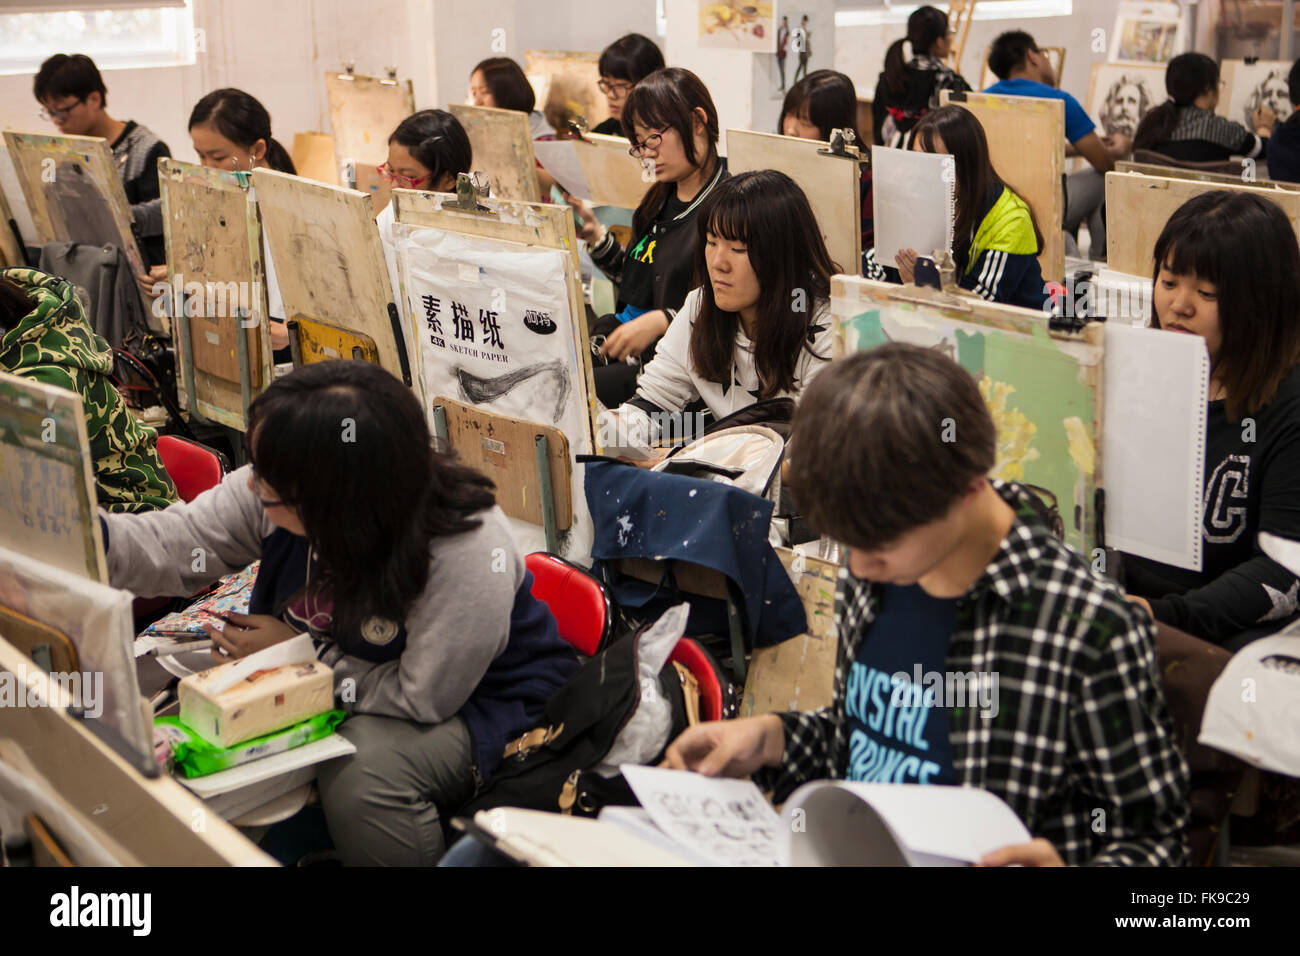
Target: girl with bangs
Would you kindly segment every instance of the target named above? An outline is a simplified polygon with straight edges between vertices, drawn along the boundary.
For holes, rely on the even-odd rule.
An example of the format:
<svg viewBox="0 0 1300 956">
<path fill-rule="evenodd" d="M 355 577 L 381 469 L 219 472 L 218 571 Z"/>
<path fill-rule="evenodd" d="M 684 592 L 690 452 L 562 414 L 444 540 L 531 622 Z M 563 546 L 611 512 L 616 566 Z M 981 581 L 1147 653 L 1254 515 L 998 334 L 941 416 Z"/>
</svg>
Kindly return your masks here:
<svg viewBox="0 0 1300 956">
<path fill-rule="evenodd" d="M 596 266 L 619 285 L 616 312 L 597 321 L 592 328 L 593 337 L 604 337 L 599 353 L 609 364 L 594 368 L 597 395 L 604 407 L 616 408 L 635 392 L 637 369 L 653 357 L 655 343 L 665 334 L 692 287 L 697 231 L 694 225 L 702 204 L 727 175 L 726 162 L 718 153 L 719 124 L 715 105 L 703 82 L 687 69 L 669 68 L 650 74 L 630 91 L 622 109 L 622 130 L 632 144 L 629 152 L 653 168 L 654 182 L 635 211 L 632 224 L 633 244 L 626 249 L 599 223 L 589 207 L 568 196 L 584 222 L 580 233 Z"/>
<path fill-rule="evenodd" d="M 793 180 L 777 170 L 744 172 L 721 183 L 697 218 L 694 268 L 699 287 L 691 291 L 638 382 L 635 396 L 618 410 L 625 433 L 656 441 L 663 421 L 701 399 L 718 419 L 762 399 L 797 396 L 831 358 L 830 277 L 836 271 L 805 195 Z"/>
<path fill-rule="evenodd" d="M 1212 190 L 1188 201 L 1171 216 L 1154 247 L 1153 320 L 1156 328 L 1203 337 L 1211 362 L 1204 479 L 1202 571 L 1193 571 L 1125 555 L 1123 577 L 1131 599 L 1147 608 L 1156 620 L 1235 651 L 1254 638 L 1277 632 L 1296 615 L 1300 580 L 1259 549 L 1259 532 L 1300 540 L 1300 248 L 1286 216 L 1277 205 L 1257 195 Z"/>
</svg>

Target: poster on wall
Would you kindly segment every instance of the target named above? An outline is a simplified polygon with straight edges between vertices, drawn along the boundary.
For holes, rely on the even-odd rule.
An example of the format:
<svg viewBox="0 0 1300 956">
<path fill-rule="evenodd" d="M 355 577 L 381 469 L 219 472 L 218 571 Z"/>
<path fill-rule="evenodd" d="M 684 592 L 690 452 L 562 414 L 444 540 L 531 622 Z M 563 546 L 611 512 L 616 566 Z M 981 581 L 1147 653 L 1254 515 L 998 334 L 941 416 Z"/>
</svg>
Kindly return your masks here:
<svg viewBox="0 0 1300 956">
<path fill-rule="evenodd" d="M 1123 2 L 1118 9 L 1109 52 L 1109 60 L 1114 63 L 1143 64 L 1166 63 L 1183 50 L 1182 12 L 1179 3 L 1149 3 Z"/>
<path fill-rule="evenodd" d="M 776 2 L 754 2 L 750 0 L 699 0 L 698 42 L 701 47 L 772 53 L 777 52 Z"/>
</svg>

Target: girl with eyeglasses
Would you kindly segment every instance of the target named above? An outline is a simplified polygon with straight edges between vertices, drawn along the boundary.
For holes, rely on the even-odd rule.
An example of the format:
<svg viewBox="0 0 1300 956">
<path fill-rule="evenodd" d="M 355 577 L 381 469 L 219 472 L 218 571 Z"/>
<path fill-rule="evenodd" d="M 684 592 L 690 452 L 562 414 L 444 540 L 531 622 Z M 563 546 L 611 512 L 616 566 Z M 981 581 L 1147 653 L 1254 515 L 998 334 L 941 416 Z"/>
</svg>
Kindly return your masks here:
<svg viewBox="0 0 1300 956">
<path fill-rule="evenodd" d="M 610 363 L 594 369 L 597 396 L 606 408 L 616 408 L 634 395 L 638 365 L 627 363 L 628 358 L 645 364 L 692 287 L 697 237 L 694 223 L 701 205 L 727 173 L 725 159 L 717 153 L 719 126 L 716 108 L 705 85 L 692 71 L 669 67 L 651 74 L 634 87 L 622 109 L 622 131 L 632 143 L 630 152 L 653 171 L 654 182 L 633 214 L 633 243 L 625 249 L 599 222 L 589 207 L 568 196 L 583 220 L 581 236 L 588 244 L 593 263 L 618 284 L 617 311 L 596 321 L 592 334 L 605 337 L 599 355 Z"/>
<path fill-rule="evenodd" d="M 608 46 L 601 54 L 598 65 L 600 79 L 598 84 L 607 101 L 610 117 L 592 129 L 594 133 L 617 136 L 623 135 L 621 118 L 624 104 L 631 91 L 642 79 L 665 66 L 663 54 L 653 41 L 640 34 L 632 33 L 624 36 Z"/>
</svg>

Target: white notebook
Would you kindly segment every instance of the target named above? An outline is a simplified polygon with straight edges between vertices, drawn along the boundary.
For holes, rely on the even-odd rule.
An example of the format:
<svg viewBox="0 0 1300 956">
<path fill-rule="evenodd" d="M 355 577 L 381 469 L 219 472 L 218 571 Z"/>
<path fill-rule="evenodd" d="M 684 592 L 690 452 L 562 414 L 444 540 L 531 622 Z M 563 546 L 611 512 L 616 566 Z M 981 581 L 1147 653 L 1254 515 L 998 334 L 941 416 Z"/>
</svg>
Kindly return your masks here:
<svg viewBox="0 0 1300 956">
<path fill-rule="evenodd" d="M 920 256 L 931 257 L 936 250 L 951 250 L 953 246 L 955 214 L 955 161 L 952 156 L 872 146 L 872 182 L 876 261 L 880 266 L 896 267 L 895 258 L 899 251 L 911 248 Z"/>
<path fill-rule="evenodd" d="M 1202 567 L 1202 511 L 1210 361 L 1201 336 L 1132 327 L 1114 321 L 1106 323 L 1104 344 L 1102 458 L 1105 495 L 1105 541 L 1109 547 L 1152 560 L 1197 571 Z"/>
</svg>

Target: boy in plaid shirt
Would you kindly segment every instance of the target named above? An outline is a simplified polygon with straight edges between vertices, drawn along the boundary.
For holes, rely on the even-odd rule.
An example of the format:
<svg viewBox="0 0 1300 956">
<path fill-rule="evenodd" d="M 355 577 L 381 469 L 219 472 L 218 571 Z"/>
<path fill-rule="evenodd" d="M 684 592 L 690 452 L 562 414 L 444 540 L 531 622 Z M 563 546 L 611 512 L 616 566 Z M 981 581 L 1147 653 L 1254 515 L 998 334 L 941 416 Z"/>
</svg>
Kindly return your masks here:
<svg viewBox="0 0 1300 956">
<path fill-rule="evenodd" d="M 669 747 L 666 765 L 713 775 L 742 776 L 758 772 L 780 802 L 799 784 L 818 778 L 979 786 L 1006 800 L 1037 839 L 988 854 L 985 865 L 1183 865 L 1187 858 L 1188 770 L 1176 746 L 1157 673 L 1152 619 L 1050 532 L 1022 487 L 985 478 L 995 462 L 996 431 L 975 383 L 961 367 L 932 349 L 894 343 L 840 360 L 822 372 L 804 394 L 794 420 L 789 481 L 810 525 L 847 544 L 849 555 L 837 588 L 836 617 L 840 641 L 832 706 L 811 714 L 791 713 L 696 725 Z"/>
</svg>

